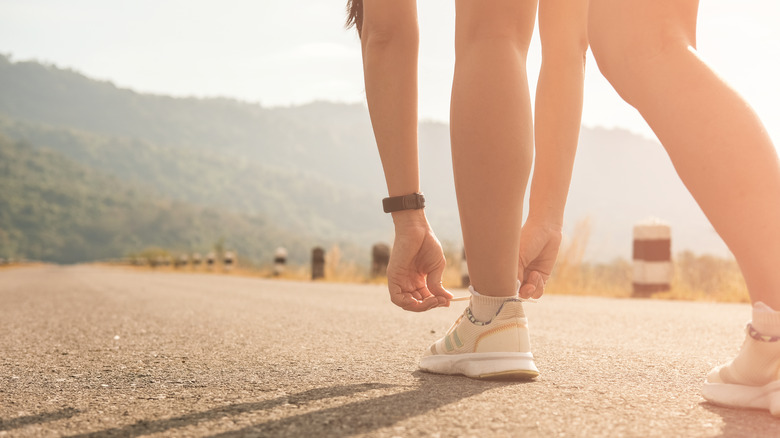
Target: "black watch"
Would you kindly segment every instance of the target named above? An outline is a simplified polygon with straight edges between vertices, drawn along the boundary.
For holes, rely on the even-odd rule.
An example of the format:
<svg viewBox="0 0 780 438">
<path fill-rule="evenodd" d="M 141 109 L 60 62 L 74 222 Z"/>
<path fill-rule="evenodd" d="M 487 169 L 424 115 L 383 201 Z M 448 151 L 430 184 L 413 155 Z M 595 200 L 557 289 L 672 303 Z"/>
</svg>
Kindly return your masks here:
<svg viewBox="0 0 780 438">
<path fill-rule="evenodd" d="M 415 193 L 407 195 L 383 198 L 383 204 L 384 212 L 388 213 L 405 210 L 418 209 L 423 209 L 425 205 L 425 199 L 423 194 L 419 193 Z"/>
</svg>

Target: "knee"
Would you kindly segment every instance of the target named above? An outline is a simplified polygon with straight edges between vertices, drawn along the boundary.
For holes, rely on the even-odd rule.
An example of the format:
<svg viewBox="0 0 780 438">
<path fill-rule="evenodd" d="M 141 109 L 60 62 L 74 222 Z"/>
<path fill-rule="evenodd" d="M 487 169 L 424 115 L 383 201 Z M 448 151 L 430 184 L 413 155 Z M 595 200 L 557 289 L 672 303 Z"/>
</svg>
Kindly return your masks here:
<svg viewBox="0 0 780 438">
<path fill-rule="evenodd" d="M 505 8 L 485 8 L 479 5 L 475 6 L 470 5 L 462 7 L 470 9 L 457 18 L 455 46 L 456 56 L 498 48 L 510 48 L 522 54 L 527 54 L 528 49 L 532 35 L 534 23 L 533 18 L 529 18 L 527 13 L 517 6 Z M 481 2 L 473 2 L 477 5 Z"/>
<path fill-rule="evenodd" d="M 589 33 L 590 46 L 595 59 L 602 74 L 625 101 L 636 107 L 637 101 L 650 81 L 678 54 L 688 52 L 689 44 L 684 36 L 660 29 L 653 32 L 628 31 L 606 27 L 598 29 L 591 29 Z"/>
<path fill-rule="evenodd" d="M 516 29 L 508 28 L 488 28 L 476 27 L 471 29 L 467 32 L 463 32 L 456 40 L 455 49 L 456 59 L 461 59 L 485 56 L 489 54 L 493 54 L 504 56 L 509 53 L 517 54 L 522 58 L 526 58 L 530 43 L 530 37 L 526 39 Z"/>
<path fill-rule="evenodd" d="M 584 69 L 587 56 L 587 52 L 589 45 L 587 34 L 583 32 L 579 35 L 567 35 L 566 38 L 548 39 L 542 39 L 542 63 L 551 65 L 554 68 L 561 68 L 560 66 L 570 65 L 573 63 L 580 63 Z"/>
<path fill-rule="evenodd" d="M 391 46 L 417 44 L 419 40 L 419 30 L 417 24 L 416 14 L 415 10 L 410 10 L 403 8 L 391 8 L 388 10 L 380 9 L 376 10 L 367 8 L 367 13 L 362 15 L 361 41 L 364 47 L 368 46 L 376 48 L 381 48 Z"/>
</svg>

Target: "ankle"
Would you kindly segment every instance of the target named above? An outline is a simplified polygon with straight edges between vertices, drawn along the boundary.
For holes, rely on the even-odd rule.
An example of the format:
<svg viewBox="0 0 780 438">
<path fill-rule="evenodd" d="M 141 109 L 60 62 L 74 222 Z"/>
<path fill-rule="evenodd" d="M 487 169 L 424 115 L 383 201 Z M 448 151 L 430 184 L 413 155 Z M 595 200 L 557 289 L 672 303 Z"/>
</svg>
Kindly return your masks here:
<svg viewBox="0 0 780 438">
<path fill-rule="evenodd" d="M 472 287 L 469 287 L 469 291 L 471 295 L 470 305 L 471 313 L 477 321 L 483 322 L 487 322 L 493 319 L 507 300 L 518 299 L 519 281 L 518 286 L 514 294 L 510 296 L 489 296 L 481 294 Z"/>
<path fill-rule="evenodd" d="M 776 337 L 780 336 L 780 313 L 762 302 L 758 301 L 753 305 L 752 318 L 752 325 L 756 331 L 765 336 L 772 336 Z"/>
</svg>

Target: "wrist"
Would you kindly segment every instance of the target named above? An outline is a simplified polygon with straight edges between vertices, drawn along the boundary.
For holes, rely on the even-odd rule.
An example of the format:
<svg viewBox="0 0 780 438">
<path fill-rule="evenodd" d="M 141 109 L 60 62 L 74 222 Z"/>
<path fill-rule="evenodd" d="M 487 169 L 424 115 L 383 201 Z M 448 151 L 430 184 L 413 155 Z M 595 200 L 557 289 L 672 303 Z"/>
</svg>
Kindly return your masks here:
<svg viewBox="0 0 780 438">
<path fill-rule="evenodd" d="M 530 223 L 538 225 L 553 231 L 561 232 L 563 228 L 563 212 L 559 212 L 554 210 L 544 209 L 537 209 L 535 212 L 533 208 L 529 209 L 529 214 L 526 220 L 526 223 Z"/>
<path fill-rule="evenodd" d="M 429 227 L 428 222 L 423 209 L 414 209 L 410 210 L 404 210 L 393 212 L 391 214 L 395 228 L 424 227 Z"/>
<path fill-rule="evenodd" d="M 529 214 L 527 220 L 538 223 L 547 224 L 551 226 L 556 226 L 562 229 L 565 207 L 566 199 L 555 201 L 553 197 L 539 196 L 539 193 L 532 193 L 529 205 Z M 544 200 L 538 203 L 537 200 Z"/>
<path fill-rule="evenodd" d="M 531 186 L 529 205 L 529 219 L 533 218 L 534 222 L 541 223 L 548 223 L 562 228 L 564 213 L 568 195 L 568 180 L 563 181 L 558 179 L 552 179 L 546 178 L 544 172 L 541 175 L 535 174 Z"/>
</svg>

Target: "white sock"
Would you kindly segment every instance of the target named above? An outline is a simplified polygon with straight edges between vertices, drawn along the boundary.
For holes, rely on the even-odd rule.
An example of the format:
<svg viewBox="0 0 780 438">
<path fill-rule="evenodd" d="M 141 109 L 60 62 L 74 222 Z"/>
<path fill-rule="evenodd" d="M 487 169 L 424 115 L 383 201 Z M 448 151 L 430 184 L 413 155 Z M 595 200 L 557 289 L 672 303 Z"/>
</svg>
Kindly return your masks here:
<svg viewBox="0 0 780 438">
<path fill-rule="evenodd" d="M 488 322 L 494 318 L 505 301 L 512 299 L 517 299 L 519 290 L 520 283 L 518 280 L 518 287 L 513 296 L 505 296 L 497 297 L 487 296 L 480 294 L 470 285 L 469 290 L 471 294 L 470 307 L 471 313 L 477 321 L 484 322 Z"/>
<path fill-rule="evenodd" d="M 780 312 L 776 311 L 764 303 L 762 302 L 757 302 L 753 305 L 752 314 L 752 324 L 756 331 L 765 336 L 775 336 L 780 337 Z"/>
</svg>

